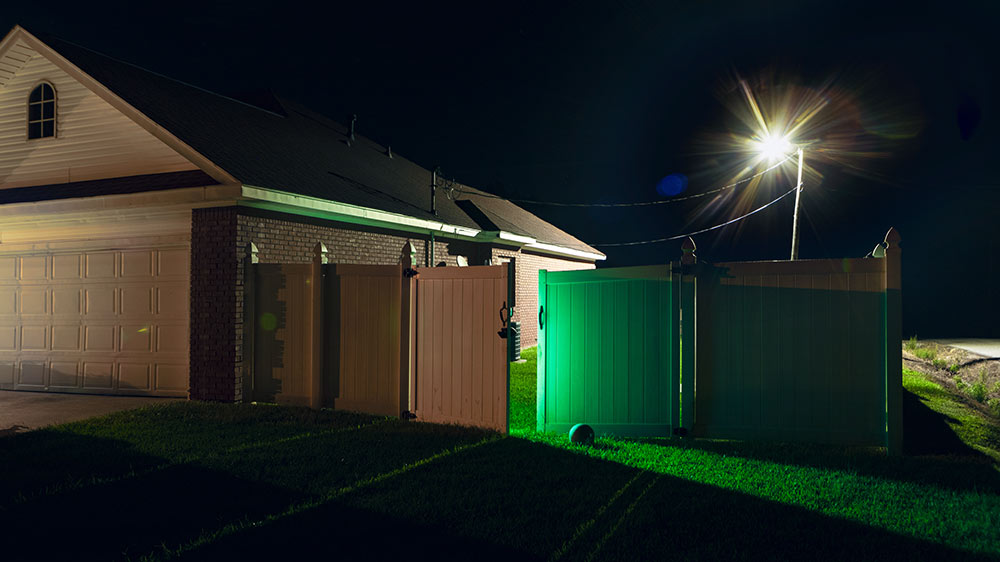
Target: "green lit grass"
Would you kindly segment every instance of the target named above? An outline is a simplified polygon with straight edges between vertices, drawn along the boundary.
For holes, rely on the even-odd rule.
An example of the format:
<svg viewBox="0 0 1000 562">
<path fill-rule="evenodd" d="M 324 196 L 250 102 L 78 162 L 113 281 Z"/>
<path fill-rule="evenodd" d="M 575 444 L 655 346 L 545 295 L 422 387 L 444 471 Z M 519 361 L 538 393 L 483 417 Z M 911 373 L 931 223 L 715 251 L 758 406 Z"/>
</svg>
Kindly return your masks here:
<svg viewBox="0 0 1000 562">
<path fill-rule="evenodd" d="M 987 457 L 976 455 L 977 451 L 1000 463 L 1000 424 L 968 406 L 935 383 L 909 370 L 904 374 L 910 417 L 915 424 L 928 416 L 932 423 L 947 424 L 955 441 L 944 450 L 934 450 L 934 444 L 921 443 L 935 454 L 891 459 L 876 451 L 814 446 L 675 439 L 651 440 L 598 439 L 595 447 L 572 446 L 565 435 L 538 434 L 534 430 L 534 416 L 520 415 L 522 426 L 512 426 L 512 434 L 590 457 L 603 459 L 655 473 L 731 491 L 884 530 L 983 553 L 1000 553 L 1000 474 Z M 534 405 L 535 386 L 516 377 L 534 378 L 533 360 L 511 371 L 512 389 L 526 389 L 522 395 L 511 395 L 512 410 L 527 411 L 527 404 Z M 922 434 L 933 439 L 935 433 L 913 424 L 908 441 L 920 440 Z M 522 351 L 522 358 L 535 357 Z"/>
<path fill-rule="evenodd" d="M 948 560 L 995 559 L 1000 553 L 1000 475 L 988 455 L 997 451 L 998 429 L 941 387 L 915 373 L 906 372 L 908 429 L 914 424 L 921 454 L 888 459 L 879 451 L 812 446 L 679 439 L 599 440 L 594 447 L 571 446 L 565 436 L 535 433 L 535 348 L 521 352 L 527 363 L 511 364 L 511 438 L 485 431 L 345 413 L 284 407 L 181 403 L 121 413 L 0 440 L 6 487 L 0 489 L 0 523 L 9 537 L 4 559 L 145 560 L 301 559 L 649 560 L 670 559 Z"/>
</svg>

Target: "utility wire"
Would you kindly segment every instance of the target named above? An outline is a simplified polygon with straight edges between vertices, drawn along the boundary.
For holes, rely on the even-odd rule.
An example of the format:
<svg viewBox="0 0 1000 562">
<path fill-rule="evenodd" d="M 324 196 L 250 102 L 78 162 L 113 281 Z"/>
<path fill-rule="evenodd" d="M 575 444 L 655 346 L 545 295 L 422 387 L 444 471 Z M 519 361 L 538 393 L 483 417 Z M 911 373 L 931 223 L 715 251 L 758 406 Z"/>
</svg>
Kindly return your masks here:
<svg viewBox="0 0 1000 562">
<path fill-rule="evenodd" d="M 737 187 L 769 172 L 796 156 L 791 155 L 772 166 L 753 175 L 730 184 L 711 190 L 700 193 L 657 201 L 626 203 L 578 203 L 543 201 L 527 199 L 521 199 L 502 197 L 490 194 L 465 190 L 453 187 L 445 186 L 451 192 L 510 201 L 510 202 L 567 207 L 601 207 L 605 208 L 616 207 L 634 207 L 659 205 L 678 202 L 702 197 Z"/>
<path fill-rule="evenodd" d="M 590 246 L 599 247 L 615 247 L 640 245 L 657 243 L 676 240 L 703 233 L 722 228 L 738 221 L 742 220 L 767 208 L 799 189 L 800 183 L 787 192 L 766 204 L 748 213 L 721 224 L 692 232 L 669 237 L 649 240 L 619 243 L 590 244 Z"/>
</svg>

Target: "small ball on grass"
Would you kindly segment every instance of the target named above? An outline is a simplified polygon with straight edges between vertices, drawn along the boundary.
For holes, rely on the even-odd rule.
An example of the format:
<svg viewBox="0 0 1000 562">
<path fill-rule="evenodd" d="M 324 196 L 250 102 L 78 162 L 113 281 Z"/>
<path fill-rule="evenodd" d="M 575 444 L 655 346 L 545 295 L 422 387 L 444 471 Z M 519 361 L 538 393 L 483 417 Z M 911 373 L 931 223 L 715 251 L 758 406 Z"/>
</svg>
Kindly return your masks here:
<svg viewBox="0 0 1000 562">
<path fill-rule="evenodd" d="M 576 424 L 571 429 L 569 433 L 569 438 L 572 443 L 588 445 L 593 445 L 595 434 L 593 429 L 589 425 L 583 424 Z"/>
</svg>

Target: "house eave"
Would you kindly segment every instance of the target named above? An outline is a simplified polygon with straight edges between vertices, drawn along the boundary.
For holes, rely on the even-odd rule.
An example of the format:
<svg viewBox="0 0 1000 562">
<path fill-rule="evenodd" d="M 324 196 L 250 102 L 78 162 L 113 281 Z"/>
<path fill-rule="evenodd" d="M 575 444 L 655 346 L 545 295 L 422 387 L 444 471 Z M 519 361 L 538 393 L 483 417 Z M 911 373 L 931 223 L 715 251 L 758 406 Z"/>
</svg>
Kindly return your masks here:
<svg viewBox="0 0 1000 562">
<path fill-rule="evenodd" d="M 243 184 L 238 205 L 248 207 L 354 224 L 422 234 L 435 234 L 453 238 L 474 240 L 481 242 L 501 242 L 552 255 L 595 261 L 605 259 L 605 255 L 539 242 L 534 238 L 505 231 L 487 231 L 350 204 L 301 195 L 288 192 Z"/>
</svg>

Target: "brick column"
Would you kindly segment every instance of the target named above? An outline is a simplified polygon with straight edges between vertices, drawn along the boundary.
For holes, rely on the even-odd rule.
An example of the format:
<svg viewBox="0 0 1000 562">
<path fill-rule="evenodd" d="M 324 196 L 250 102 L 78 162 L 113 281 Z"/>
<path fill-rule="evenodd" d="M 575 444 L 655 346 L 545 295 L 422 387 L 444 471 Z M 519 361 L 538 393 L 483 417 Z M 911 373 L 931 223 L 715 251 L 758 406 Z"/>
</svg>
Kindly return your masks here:
<svg viewBox="0 0 1000 562">
<path fill-rule="evenodd" d="M 236 234 L 237 213 L 235 207 L 194 209 L 192 213 L 190 317 L 190 395 L 191 399 L 230 402 L 242 400 L 242 384 L 237 362 L 237 342 L 242 329 L 241 318 L 237 318 L 238 305 L 242 305 L 242 280 L 238 277 L 239 255 Z"/>
</svg>

